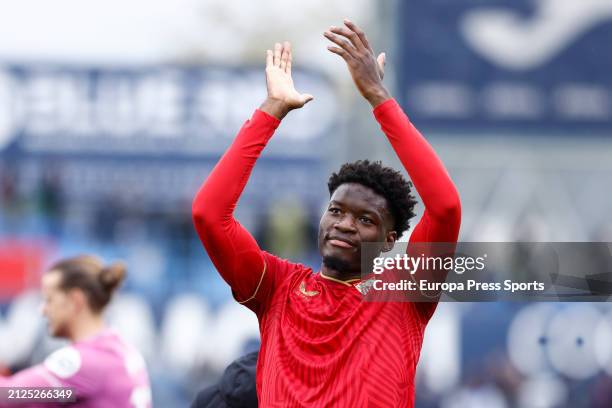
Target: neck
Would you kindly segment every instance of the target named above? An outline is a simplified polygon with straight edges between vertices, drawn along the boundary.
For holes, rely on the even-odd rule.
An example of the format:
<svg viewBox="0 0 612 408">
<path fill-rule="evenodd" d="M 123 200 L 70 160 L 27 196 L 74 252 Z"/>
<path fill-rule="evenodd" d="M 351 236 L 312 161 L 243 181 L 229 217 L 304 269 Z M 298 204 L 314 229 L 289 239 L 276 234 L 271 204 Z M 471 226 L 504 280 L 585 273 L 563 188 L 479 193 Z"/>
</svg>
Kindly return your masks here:
<svg viewBox="0 0 612 408">
<path fill-rule="evenodd" d="M 323 264 L 321 268 L 321 274 L 325 277 L 349 283 L 352 281 L 359 280 L 361 279 L 361 272 L 354 272 L 344 271 L 342 272 L 335 269 L 329 267 Z"/>
<path fill-rule="evenodd" d="M 77 342 L 93 336 L 97 334 L 104 329 L 105 325 L 101 314 L 99 315 L 88 314 L 88 315 L 82 317 L 76 321 L 71 331 L 70 340 L 73 342 Z"/>
</svg>

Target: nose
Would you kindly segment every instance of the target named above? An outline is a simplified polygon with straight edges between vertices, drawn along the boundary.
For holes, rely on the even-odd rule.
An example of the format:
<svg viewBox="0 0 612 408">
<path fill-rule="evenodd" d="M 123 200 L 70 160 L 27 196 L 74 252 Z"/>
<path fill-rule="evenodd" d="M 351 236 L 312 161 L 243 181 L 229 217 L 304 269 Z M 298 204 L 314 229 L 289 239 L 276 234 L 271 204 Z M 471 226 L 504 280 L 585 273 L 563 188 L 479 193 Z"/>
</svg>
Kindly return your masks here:
<svg viewBox="0 0 612 408">
<path fill-rule="evenodd" d="M 354 219 L 350 214 L 346 214 L 340 218 L 334 225 L 334 229 L 335 228 L 343 232 L 355 232 L 356 230 Z"/>
</svg>

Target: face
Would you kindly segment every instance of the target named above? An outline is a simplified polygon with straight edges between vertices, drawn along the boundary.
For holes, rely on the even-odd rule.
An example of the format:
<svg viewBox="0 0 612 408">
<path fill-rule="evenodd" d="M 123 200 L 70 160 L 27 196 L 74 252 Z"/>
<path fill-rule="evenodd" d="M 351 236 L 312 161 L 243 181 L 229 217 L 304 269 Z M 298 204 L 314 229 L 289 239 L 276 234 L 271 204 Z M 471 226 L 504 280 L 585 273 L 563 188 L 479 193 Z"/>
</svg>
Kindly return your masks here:
<svg viewBox="0 0 612 408">
<path fill-rule="evenodd" d="M 77 306 L 74 297 L 68 292 L 60 289 L 61 277 L 60 273 L 51 271 L 43 275 L 42 282 L 43 304 L 42 309 L 42 313 L 47 320 L 48 329 L 51 336 L 58 337 L 68 337 L 70 324 L 76 314 Z"/>
<path fill-rule="evenodd" d="M 320 252 L 325 264 L 329 266 L 328 261 L 346 270 L 340 272 L 359 274 L 361 270 L 361 243 L 368 242 L 374 242 L 379 243 L 377 253 L 390 250 L 397 237 L 396 233 L 393 229 L 393 220 L 388 208 L 386 199 L 369 188 L 357 183 L 347 183 L 341 185 L 334 191 L 327 208 L 320 221 L 318 244 Z"/>
</svg>

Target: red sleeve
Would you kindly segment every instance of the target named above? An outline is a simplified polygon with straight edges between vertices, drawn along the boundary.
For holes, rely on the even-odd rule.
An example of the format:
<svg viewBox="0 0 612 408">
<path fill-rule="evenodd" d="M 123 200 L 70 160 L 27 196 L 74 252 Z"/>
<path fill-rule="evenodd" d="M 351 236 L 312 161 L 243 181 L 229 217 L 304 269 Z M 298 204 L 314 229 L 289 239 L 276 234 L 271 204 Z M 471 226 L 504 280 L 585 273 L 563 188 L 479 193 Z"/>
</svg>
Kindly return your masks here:
<svg viewBox="0 0 612 408">
<path fill-rule="evenodd" d="M 459 195 L 450 177 L 443 164 L 431 146 L 413 125 L 394 99 L 390 99 L 377 106 L 374 110 L 375 116 L 407 172 L 425 206 L 424 214 L 412 233 L 410 237 L 410 242 L 434 242 L 457 243 L 461 218 L 461 207 Z M 427 320 L 433 313 L 436 303 L 420 303 L 416 305 Z"/>
<path fill-rule="evenodd" d="M 222 277 L 231 286 L 234 298 L 258 313 L 271 294 L 275 278 L 277 258 L 263 252 L 251 235 L 233 216 L 238 200 L 247 182 L 257 159 L 278 126 L 279 120 L 257 109 L 252 117 L 244 124 L 232 144 L 217 164 L 200 189 L 193 202 L 192 211 L 193 219 L 196 230 L 213 263 Z"/>
</svg>

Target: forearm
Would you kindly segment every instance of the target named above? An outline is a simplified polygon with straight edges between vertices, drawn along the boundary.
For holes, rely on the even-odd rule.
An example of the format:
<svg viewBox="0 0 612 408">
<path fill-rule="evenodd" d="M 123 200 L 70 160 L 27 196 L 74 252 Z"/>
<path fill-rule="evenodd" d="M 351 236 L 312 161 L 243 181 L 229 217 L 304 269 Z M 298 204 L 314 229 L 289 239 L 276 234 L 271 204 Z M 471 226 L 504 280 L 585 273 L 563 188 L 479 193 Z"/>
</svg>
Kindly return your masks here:
<svg viewBox="0 0 612 408">
<path fill-rule="evenodd" d="M 394 100 L 390 100 L 376 107 L 375 114 L 396 153 L 409 175 L 425 207 L 425 212 L 410 236 L 410 243 L 430 243 L 434 242 L 453 243 L 457 241 L 459 232 L 461 217 L 461 209 L 459 196 L 455 187 L 443 164 L 431 146 L 412 124 L 404 113 Z M 426 252 L 428 256 L 436 256 L 440 254 L 440 250 L 454 250 L 454 246 L 418 246 L 408 245 L 407 252 L 410 256 L 418 256 Z M 430 319 L 438 302 L 415 302 L 415 308 L 425 323 Z M 446 272 L 437 273 L 433 271 L 420 271 L 414 276 L 418 279 L 441 282 L 445 280 Z"/>
<path fill-rule="evenodd" d="M 235 289 L 241 280 L 240 272 L 262 271 L 263 261 L 259 253 L 259 248 L 253 237 L 233 218 L 233 213 L 254 166 L 259 156 L 280 122 L 262 111 L 256 111 L 250 120 L 245 123 L 232 144 L 217 164 L 200 189 L 193 202 L 192 213 L 196 230 L 211 259 L 225 280 Z M 247 278 L 244 282 L 244 291 L 248 292 L 249 283 Z"/>
<path fill-rule="evenodd" d="M 448 212 L 457 210 L 460 205 L 459 196 L 455 187 L 443 164 L 431 146 L 412 124 L 396 102 L 393 100 L 389 100 L 375 108 L 375 115 L 395 151 L 410 177 L 417 191 L 429 213 L 436 216 L 442 215 Z"/>
</svg>

